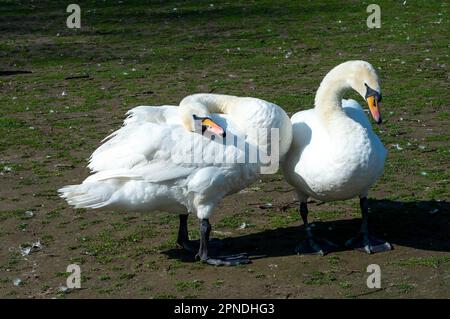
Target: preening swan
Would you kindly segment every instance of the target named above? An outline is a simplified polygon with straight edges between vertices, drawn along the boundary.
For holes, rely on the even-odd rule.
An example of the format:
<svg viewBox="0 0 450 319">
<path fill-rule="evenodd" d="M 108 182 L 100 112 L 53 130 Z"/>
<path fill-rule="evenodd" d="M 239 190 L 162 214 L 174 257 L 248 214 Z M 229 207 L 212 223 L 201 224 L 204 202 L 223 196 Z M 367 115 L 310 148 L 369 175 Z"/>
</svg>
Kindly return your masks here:
<svg viewBox="0 0 450 319">
<path fill-rule="evenodd" d="M 382 174 L 387 152 L 382 143 L 373 130 L 362 108 L 356 101 L 343 99 L 344 93 L 350 89 L 356 90 L 367 102 L 375 122 L 381 123 L 380 107 L 381 91 L 377 74 L 373 66 L 364 61 L 348 61 L 333 68 L 322 81 L 315 97 L 315 108 L 299 112 L 292 116 L 293 138 L 290 150 L 281 164 L 286 180 L 295 187 L 300 203 L 300 214 L 306 229 L 306 239 L 297 249 L 297 253 L 317 253 L 323 255 L 335 246 L 331 242 L 314 237 L 307 220 L 308 211 L 306 198 L 311 197 L 324 201 L 344 200 L 359 196 L 362 215 L 362 226 L 359 234 L 347 242 L 346 246 L 366 251 L 367 253 L 390 250 L 391 245 L 368 234 L 368 190 Z"/>
<path fill-rule="evenodd" d="M 279 106 L 256 98 L 211 94 L 196 94 L 184 98 L 178 106 L 139 106 L 129 111 L 123 127 L 106 138 L 104 143 L 92 155 L 88 166 L 93 174 L 84 180 L 82 184 L 66 186 L 59 190 L 61 196 L 77 208 L 102 208 L 141 211 L 148 211 L 160 210 L 180 214 L 180 226 L 178 234 L 178 243 L 187 250 L 198 252 L 196 256 L 202 261 L 215 265 L 235 265 L 250 262 L 246 255 L 211 258 L 208 254 L 208 245 L 211 228 L 209 219 L 219 201 L 227 195 L 240 191 L 258 178 L 264 165 L 258 156 L 256 161 L 250 161 L 246 152 L 257 149 L 261 151 L 278 150 L 276 161 L 288 151 L 292 137 L 292 128 L 288 116 Z M 195 213 L 200 221 L 200 246 L 196 247 L 188 238 L 187 217 L 189 213 Z M 258 129 L 265 131 L 275 128 L 280 138 L 272 142 L 271 133 L 266 134 L 267 139 L 259 139 Z M 240 159 L 223 161 L 224 156 L 228 159 Z M 240 147 L 238 141 L 242 141 Z"/>
</svg>

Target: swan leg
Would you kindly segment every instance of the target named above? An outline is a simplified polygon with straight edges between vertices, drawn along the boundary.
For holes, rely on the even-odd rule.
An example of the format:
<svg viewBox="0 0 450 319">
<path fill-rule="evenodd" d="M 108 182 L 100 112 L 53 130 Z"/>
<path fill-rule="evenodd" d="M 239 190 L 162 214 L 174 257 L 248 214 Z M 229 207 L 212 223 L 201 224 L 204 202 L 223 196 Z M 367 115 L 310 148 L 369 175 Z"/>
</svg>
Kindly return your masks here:
<svg viewBox="0 0 450 319">
<path fill-rule="evenodd" d="M 200 242 L 200 246 L 196 258 L 203 262 L 211 265 L 220 266 L 234 266 L 238 265 L 247 264 L 251 262 L 246 254 L 231 255 L 227 256 L 209 257 L 208 252 L 208 243 L 211 230 L 211 226 L 208 219 L 201 219 L 200 222 L 200 235 L 201 233 Z"/>
<path fill-rule="evenodd" d="M 179 217 L 179 226 L 177 242 L 181 247 L 190 252 L 194 252 L 198 250 L 198 245 L 195 245 L 195 243 L 189 240 L 188 231 L 188 227 L 187 222 L 188 218 L 188 214 L 180 214 Z"/>
<path fill-rule="evenodd" d="M 392 246 L 387 242 L 370 235 L 368 229 L 368 220 L 369 216 L 368 207 L 368 202 L 367 197 L 360 197 L 360 204 L 362 216 L 362 222 L 360 232 L 354 237 L 350 239 L 346 242 L 346 246 L 350 248 L 365 252 L 369 254 L 378 252 L 382 252 L 392 250 Z"/>
<path fill-rule="evenodd" d="M 320 238 L 313 236 L 312 230 L 309 224 L 307 219 L 308 213 L 307 202 L 300 202 L 300 215 L 303 221 L 306 232 L 306 238 L 301 244 L 297 246 L 295 250 L 297 254 L 317 254 L 323 256 L 329 252 L 337 248 L 337 245 L 323 238 Z"/>
<path fill-rule="evenodd" d="M 179 246 L 192 253 L 196 253 L 199 249 L 200 245 L 200 240 L 189 240 L 188 227 L 187 221 L 189 214 L 179 214 L 179 228 L 178 232 L 177 243 Z M 208 242 L 208 246 L 211 251 L 219 251 L 223 248 L 223 244 L 221 240 L 217 238 L 213 238 Z"/>
</svg>

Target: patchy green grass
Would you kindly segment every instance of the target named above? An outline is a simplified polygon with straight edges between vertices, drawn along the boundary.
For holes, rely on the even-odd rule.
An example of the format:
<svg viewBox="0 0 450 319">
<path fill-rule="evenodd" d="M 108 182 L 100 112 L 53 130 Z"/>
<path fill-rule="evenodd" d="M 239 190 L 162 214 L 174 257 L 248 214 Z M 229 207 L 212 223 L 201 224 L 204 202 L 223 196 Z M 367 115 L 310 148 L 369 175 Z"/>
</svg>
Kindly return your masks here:
<svg viewBox="0 0 450 319">
<path fill-rule="evenodd" d="M 215 226 L 215 227 L 220 228 L 224 228 L 235 229 L 242 225 L 244 223 L 248 223 L 248 218 L 240 215 L 233 215 L 231 216 L 227 216 L 220 220 Z"/>
<path fill-rule="evenodd" d="M 334 273 L 330 271 L 323 271 L 325 272 L 320 271 L 316 271 L 306 277 L 309 277 L 303 281 L 304 284 L 309 285 L 328 285 L 336 281 L 337 279 Z"/>
<path fill-rule="evenodd" d="M 348 289 L 352 287 L 352 284 L 348 281 L 341 281 L 343 282 L 339 282 L 339 287 L 340 287 L 344 289 Z"/>
<path fill-rule="evenodd" d="M 271 227 L 277 228 L 280 227 L 286 227 L 294 223 L 298 223 L 299 219 L 299 214 L 297 209 L 289 209 L 288 211 L 280 213 L 281 212 L 271 212 L 269 209 L 270 216 L 270 220 L 269 220 Z"/>
<path fill-rule="evenodd" d="M 180 281 L 176 282 L 176 290 L 179 292 L 183 292 L 189 289 L 192 290 L 199 290 L 203 288 L 204 282 L 200 280 L 194 280 L 190 281 Z"/>
<path fill-rule="evenodd" d="M 414 287 L 413 285 L 409 284 L 405 283 L 407 284 L 399 284 L 395 286 L 399 291 L 403 294 L 409 293 Z"/>
<path fill-rule="evenodd" d="M 119 279 L 124 280 L 130 280 L 136 276 L 136 274 L 132 273 L 122 273 L 121 275 L 120 273 Z"/>
<path fill-rule="evenodd" d="M 433 257 L 429 257 L 413 258 L 405 259 L 393 262 L 393 264 L 400 266 L 412 267 L 413 266 L 424 266 L 428 267 L 437 268 L 443 265 L 449 266 L 450 262 L 450 258 L 447 256 L 435 256 L 437 257 L 431 256 Z"/>
</svg>

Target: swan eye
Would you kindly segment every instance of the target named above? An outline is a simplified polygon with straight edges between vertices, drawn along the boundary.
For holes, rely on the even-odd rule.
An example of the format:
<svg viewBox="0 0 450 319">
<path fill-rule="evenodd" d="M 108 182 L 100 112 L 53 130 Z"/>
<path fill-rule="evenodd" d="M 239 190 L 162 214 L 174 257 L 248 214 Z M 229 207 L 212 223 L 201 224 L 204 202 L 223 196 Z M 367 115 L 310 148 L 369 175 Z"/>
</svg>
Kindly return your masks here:
<svg viewBox="0 0 450 319">
<path fill-rule="evenodd" d="M 366 84 L 368 83 L 364 83 L 364 84 L 366 87 L 366 92 L 365 96 L 366 100 L 367 98 L 372 96 L 376 98 L 377 101 L 381 101 L 381 94 L 375 90 L 370 87 L 370 86 Z"/>
</svg>

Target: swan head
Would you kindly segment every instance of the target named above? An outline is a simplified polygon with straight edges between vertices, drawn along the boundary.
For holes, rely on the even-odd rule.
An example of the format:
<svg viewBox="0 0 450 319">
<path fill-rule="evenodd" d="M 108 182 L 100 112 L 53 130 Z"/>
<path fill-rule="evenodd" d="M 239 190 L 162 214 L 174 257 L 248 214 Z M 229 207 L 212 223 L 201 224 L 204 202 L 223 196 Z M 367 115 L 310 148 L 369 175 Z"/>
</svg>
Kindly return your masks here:
<svg viewBox="0 0 450 319">
<path fill-rule="evenodd" d="M 226 135 L 225 130 L 221 126 L 211 119 L 211 114 L 207 107 L 200 103 L 181 103 L 180 106 L 182 124 L 187 130 L 191 132 L 204 134 L 206 132 L 223 137 Z"/>
<path fill-rule="evenodd" d="M 369 107 L 372 116 L 375 122 L 378 124 L 382 123 L 380 108 L 382 95 L 378 75 L 374 67 L 369 63 L 365 61 L 350 61 L 343 64 L 347 64 L 348 70 L 346 70 L 347 76 L 347 83 L 365 99 Z"/>
</svg>

